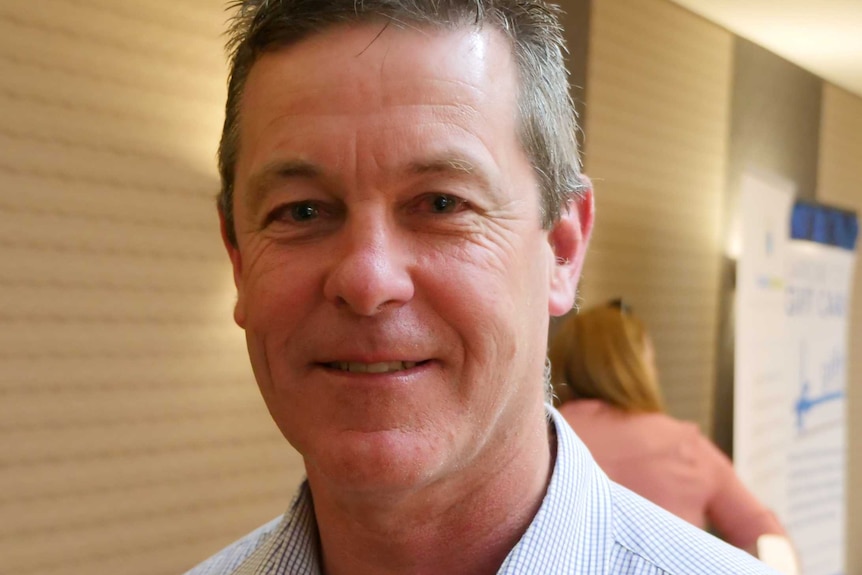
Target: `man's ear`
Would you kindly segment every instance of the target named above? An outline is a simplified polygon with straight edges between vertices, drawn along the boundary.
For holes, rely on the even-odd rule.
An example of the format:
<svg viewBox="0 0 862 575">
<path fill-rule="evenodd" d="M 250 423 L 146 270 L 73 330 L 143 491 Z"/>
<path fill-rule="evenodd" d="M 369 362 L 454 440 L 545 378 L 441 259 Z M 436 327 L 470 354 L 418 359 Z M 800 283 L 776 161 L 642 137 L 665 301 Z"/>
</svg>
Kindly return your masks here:
<svg viewBox="0 0 862 575">
<path fill-rule="evenodd" d="M 555 263 L 550 275 L 549 312 L 551 316 L 560 316 L 570 311 L 574 304 L 577 288 L 593 226 L 594 214 L 594 204 L 591 185 L 564 206 L 559 219 L 549 233 L 549 241 L 555 257 Z"/>
<path fill-rule="evenodd" d="M 231 261 L 234 281 L 237 291 L 237 299 L 234 310 L 234 321 L 242 328 L 244 328 L 246 319 L 245 304 L 242 270 L 242 258 L 238 246 L 231 241 L 231 236 L 236 237 L 235 234 L 228 234 L 228 224 L 221 208 L 219 208 L 218 213 L 222 240 Z"/>
</svg>

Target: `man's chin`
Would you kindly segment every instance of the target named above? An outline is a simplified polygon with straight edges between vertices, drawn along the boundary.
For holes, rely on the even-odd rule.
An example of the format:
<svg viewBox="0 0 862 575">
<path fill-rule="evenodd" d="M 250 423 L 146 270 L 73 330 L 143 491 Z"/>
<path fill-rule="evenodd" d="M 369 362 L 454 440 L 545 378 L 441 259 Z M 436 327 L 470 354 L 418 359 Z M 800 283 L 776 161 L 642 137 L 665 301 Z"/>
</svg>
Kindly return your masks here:
<svg viewBox="0 0 862 575">
<path fill-rule="evenodd" d="M 370 496 L 376 493 L 390 496 L 403 492 L 415 491 L 432 482 L 445 465 L 447 449 L 401 432 L 386 431 L 360 434 L 355 432 L 328 446 L 320 445 L 317 456 L 310 455 L 305 457 L 306 470 L 313 489 L 316 483 L 327 484 L 343 493 L 352 492 L 358 495 L 365 493 Z"/>
</svg>

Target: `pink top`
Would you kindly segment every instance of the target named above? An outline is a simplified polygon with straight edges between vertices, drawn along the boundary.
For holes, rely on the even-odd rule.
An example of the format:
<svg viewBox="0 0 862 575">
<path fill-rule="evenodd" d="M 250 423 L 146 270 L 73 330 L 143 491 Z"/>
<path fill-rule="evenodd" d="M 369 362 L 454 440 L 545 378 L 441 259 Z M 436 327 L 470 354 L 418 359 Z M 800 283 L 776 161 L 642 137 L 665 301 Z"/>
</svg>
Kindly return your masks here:
<svg viewBox="0 0 862 575">
<path fill-rule="evenodd" d="M 754 551 L 758 536 L 765 533 L 786 534 L 775 516 L 750 493 L 736 475 L 729 459 L 711 442 L 702 435 L 695 424 L 674 419 L 663 413 L 629 414 L 598 400 L 580 400 L 564 403 L 559 410 L 588 448 L 599 465 L 611 479 L 702 529 L 709 521 L 730 544 Z"/>
</svg>

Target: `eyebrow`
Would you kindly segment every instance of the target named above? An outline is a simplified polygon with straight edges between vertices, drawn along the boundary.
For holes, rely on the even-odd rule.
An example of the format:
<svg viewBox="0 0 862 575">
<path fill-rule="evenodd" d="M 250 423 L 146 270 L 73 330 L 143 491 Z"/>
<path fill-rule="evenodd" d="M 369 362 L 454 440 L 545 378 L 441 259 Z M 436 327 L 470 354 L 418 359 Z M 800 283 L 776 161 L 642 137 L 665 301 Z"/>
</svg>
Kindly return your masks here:
<svg viewBox="0 0 862 575">
<path fill-rule="evenodd" d="M 484 190 L 492 196 L 498 197 L 500 191 L 493 185 L 494 181 L 484 169 L 478 164 L 456 152 L 446 152 L 426 160 L 410 163 L 406 172 L 417 175 L 439 175 L 457 177 L 467 177 L 475 182 Z"/>
<path fill-rule="evenodd" d="M 452 155 L 448 155 L 435 158 L 428 161 L 410 163 L 408 171 L 419 175 L 437 173 L 457 173 L 469 175 L 482 175 L 473 163 L 463 158 Z"/>
<path fill-rule="evenodd" d="M 252 176 L 249 182 L 246 200 L 246 205 L 251 213 L 255 213 L 266 195 L 266 191 L 273 185 L 281 181 L 292 179 L 311 179 L 320 178 L 323 174 L 323 170 L 317 166 L 304 160 L 290 160 L 288 161 L 279 161 L 268 164 L 261 170 Z"/>
<path fill-rule="evenodd" d="M 324 177 L 325 171 L 319 166 L 304 160 L 296 160 L 275 161 L 265 166 L 250 178 L 246 200 L 246 206 L 250 213 L 255 213 L 266 196 L 266 192 L 275 184 L 289 179 L 318 179 Z M 461 154 L 447 152 L 424 160 L 412 162 L 406 167 L 406 173 L 417 175 L 438 175 L 458 177 L 466 176 L 475 181 L 484 189 L 495 196 L 498 192 L 492 184 L 492 180 L 485 171 Z"/>
</svg>

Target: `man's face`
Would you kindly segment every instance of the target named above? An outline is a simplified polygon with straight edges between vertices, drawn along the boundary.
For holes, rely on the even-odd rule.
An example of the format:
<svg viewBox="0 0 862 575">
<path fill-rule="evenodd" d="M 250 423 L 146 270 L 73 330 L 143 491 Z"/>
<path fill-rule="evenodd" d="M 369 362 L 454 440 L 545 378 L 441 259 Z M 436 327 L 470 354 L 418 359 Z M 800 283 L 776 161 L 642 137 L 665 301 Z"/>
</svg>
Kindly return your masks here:
<svg viewBox="0 0 862 575">
<path fill-rule="evenodd" d="M 450 476 L 462 469 L 490 470 L 506 457 L 527 430 L 543 420 L 543 365 L 549 312 L 564 313 L 571 304 L 573 283 L 562 276 L 577 274 L 588 226 L 574 209 L 554 232 L 541 230 L 538 182 L 517 137 L 516 72 L 506 41 L 496 31 L 441 32 L 364 25 L 337 28 L 260 57 L 251 71 L 241 105 L 240 152 L 236 168 L 234 205 L 238 247 L 229 246 L 238 292 L 235 319 L 246 332 L 251 361 L 265 402 L 283 434 L 305 458 L 309 476 L 355 489 L 413 489 Z"/>
</svg>

